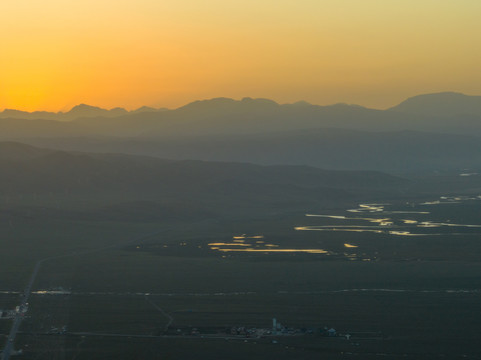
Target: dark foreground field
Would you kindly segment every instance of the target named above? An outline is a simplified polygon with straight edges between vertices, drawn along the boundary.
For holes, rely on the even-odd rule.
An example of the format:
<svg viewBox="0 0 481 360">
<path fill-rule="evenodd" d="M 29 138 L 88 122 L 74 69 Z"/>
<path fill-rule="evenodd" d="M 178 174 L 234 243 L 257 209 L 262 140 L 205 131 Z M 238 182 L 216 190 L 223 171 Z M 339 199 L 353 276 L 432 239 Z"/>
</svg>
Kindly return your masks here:
<svg viewBox="0 0 481 360">
<path fill-rule="evenodd" d="M 445 233 L 427 238 L 393 236 L 386 234 L 296 231 L 294 227 L 312 225 L 314 220 L 295 213 L 275 220 L 271 218 L 171 224 L 151 223 L 72 222 L 64 227 L 54 222 L 32 222 L 16 240 L 15 256 L 2 265 L 2 290 L 20 291 L 35 261 L 53 250 L 60 254 L 79 249 L 93 249 L 114 243 L 120 246 L 82 255 L 55 259 L 45 262 L 34 287 L 29 310 L 15 345 L 25 351 L 18 359 L 269 359 L 409 358 L 414 359 L 461 358 L 479 358 L 481 291 L 480 287 L 479 236 L 472 229 L 462 236 Z M 221 252 L 212 244 L 229 243 L 244 235 L 253 247 L 291 249 L 324 249 L 324 253 Z M 291 335 L 256 337 L 230 334 L 231 327 L 270 328 L 274 316 L 286 327 L 299 330 Z M 463 219 L 475 223 L 477 205 L 470 203 L 464 215 L 457 206 L 454 215 L 447 210 L 431 208 L 433 219 L 440 222 L 448 213 L 454 222 Z M 12 307 L 20 295 L 2 294 L 0 308 Z M 24 250 L 34 238 L 44 240 L 35 253 Z M 321 329 L 335 327 L 338 337 L 322 336 Z M 0 322 L 3 335 L 8 331 L 8 319 Z M 322 210 L 327 213 L 344 211 L 339 208 Z M 9 225 L 2 232 L 9 234 Z M 357 247 L 347 248 L 346 243 Z"/>
<path fill-rule="evenodd" d="M 11 341 L 20 359 L 248 359 L 428 358 L 480 358 L 481 261 L 479 242 L 481 238 L 481 176 L 440 175 L 422 179 L 408 179 L 375 172 L 335 172 L 305 167 L 266 167 L 232 163 L 176 162 L 120 155 L 64 153 L 9 144 L 3 150 L 0 209 L 0 310 L 12 310 L 26 300 L 22 295 L 35 268 L 39 270 L 24 310 L 19 308 L 16 321 L 0 318 L 0 339 L 3 346 L 13 324 L 21 324 L 16 338 Z M 273 317 L 283 324 L 280 334 L 271 334 Z M 329 337 L 325 332 L 333 327 L 337 332 Z"/>
</svg>

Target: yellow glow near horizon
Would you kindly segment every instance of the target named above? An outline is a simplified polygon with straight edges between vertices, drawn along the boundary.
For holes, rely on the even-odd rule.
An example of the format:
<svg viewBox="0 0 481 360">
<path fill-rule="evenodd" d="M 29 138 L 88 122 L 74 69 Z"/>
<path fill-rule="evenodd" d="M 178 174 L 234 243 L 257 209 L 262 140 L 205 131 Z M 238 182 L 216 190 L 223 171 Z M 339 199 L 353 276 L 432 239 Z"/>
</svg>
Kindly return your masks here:
<svg viewBox="0 0 481 360">
<path fill-rule="evenodd" d="M 481 23 L 478 19 L 481 9 L 481 2 L 476 0 L 298 0 L 229 1 L 211 0 L 90 0 L 76 1 L 54 0 L 10 0 L 0 2 L 0 27 L 2 42 L 0 62 L 0 108 L 15 108 L 25 110 L 65 110 L 81 102 L 109 108 L 119 106 L 131 109 L 142 105 L 176 107 L 193 100 L 221 96 L 239 98 L 246 96 L 270 98 L 280 102 L 303 100 L 318 104 L 345 102 L 380 108 L 391 106 L 410 96 L 425 92 L 458 91 L 470 94 L 481 94 L 481 47 Z"/>
</svg>

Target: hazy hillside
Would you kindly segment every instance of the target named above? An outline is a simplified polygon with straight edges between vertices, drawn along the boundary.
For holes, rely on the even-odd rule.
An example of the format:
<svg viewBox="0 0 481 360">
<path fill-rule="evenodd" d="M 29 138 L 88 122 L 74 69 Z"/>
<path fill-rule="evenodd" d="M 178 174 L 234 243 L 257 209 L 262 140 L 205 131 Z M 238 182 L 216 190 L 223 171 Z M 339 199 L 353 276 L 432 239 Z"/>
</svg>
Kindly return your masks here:
<svg viewBox="0 0 481 360">
<path fill-rule="evenodd" d="M 105 152 L 120 152 L 139 155 L 146 155 L 179 160 L 194 159 L 212 161 L 230 161 L 247 162 L 266 165 L 278 164 L 289 165 L 308 165 L 327 169 L 350 170 L 374 170 L 400 174 L 414 172 L 428 173 L 438 171 L 456 171 L 461 172 L 465 169 L 479 169 L 481 161 L 481 142 L 479 137 L 406 131 L 392 132 L 366 132 L 338 129 L 312 129 L 247 135 L 180 137 L 162 139 L 133 137 L 129 138 L 67 138 L 29 139 L 28 142 L 35 145 L 66 150 Z"/>
<path fill-rule="evenodd" d="M 410 180 L 372 171 L 343 171 L 323 170 L 315 167 L 286 165 L 268 166 L 231 162 L 186 161 L 166 160 L 153 157 L 118 154 L 72 152 L 45 149 L 12 142 L 0 142 L 0 211 L 5 219 L 16 217 L 54 217 L 60 219 L 126 219 L 134 221 L 150 221 L 186 218 L 199 219 L 241 215 L 251 217 L 261 215 L 304 211 L 326 207 L 338 207 L 344 204 L 379 199 L 408 199 L 442 193 L 477 191 L 481 189 L 480 176 L 445 175 Z M 279 145 L 285 141 L 280 136 Z M 329 152 L 323 157 L 330 158 Z"/>
<path fill-rule="evenodd" d="M 32 119 L 0 118 L 0 138 L 9 140 L 23 138 L 56 136 L 71 137 L 90 134 L 91 132 L 79 125 L 72 122 L 64 122 L 52 120 Z"/>
<path fill-rule="evenodd" d="M 301 102 L 281 105 L 271 100 L 246 98 L 239 100 L 224 98 L 196 101 L 174 110 L 156 109 L 145 107 L 129 112 L 122 109 L 106 110 L 81 104 L 66 113 L 55 114 L 61 117 L 70 117 L 73 121 L 39 120 L 12 118 L 0 118 L 0 140 L 18 141 L 57 149 L 85 151 L 118 152 L 181 160 L 237 161 L 261 164 L 306 165 L 338 170 L 375 170 L 393 173 L 478 170 L 481 158 L 481 118 L 480 97 L 451 93 L 419 95 L 387 110 L 373 110 L 354 105 L 339 104 L 330 106 L 319 106 Z"/>
<path fill-rule="evenodd" d="M 0 170 L 2 174 L 0 185 L 3 194 L 24 194 L 47 193 L 72 194 L 116 194 L 120 196 L 138 196 L 156 199 L 167 197 L 172 199 L 198 197 L 205 199 L 238 199 L 244 201 L 300 201 L 326 199 L 333 199 L 346 196 L 352 191 L 377 191 L 381 188 L 392 188 L 406 183 L 406 180 L 375 172 L 355 172 L 329 171 L 303 166 L 263 166 L 248 164 L 193 161 L 171 161 L 154 158 L 124 155 L 76 153 L 39 149 L 14 143 L 0 143 Z"/>
<path fill-rule="evenodd" d="M 128 114 L 129 112 L 122 108 L 117 107 L 109 110 L 94 106 L 83 104 L 75 106 L 70 110 L 66 112 L 54 112 L 38 111 L 30 112 L 11 109 L 6 109 L 0 112 L 0 119 L 16 119 L 39 120 L 71 121 L 79 118 L 92 117 L 116 117 Z M 138 109 L 131 111 L 132 113 L 153 112 L 162 111 L 167 109 L 157 109 L 145 106 Z"/>
<path fill-rule="evenodd" d="M 470 96 L 459 93 L 449 92 L 442 92 L 444 93 L 427 94 L 411 97 L 400 104 L 390 109 L 390 110 L 414 114 L 437 116 L 445 117 L 445 116 L 468 115 L 481 116 L 481 96 Z"/>
<path fill-rule="evenodd" d="M 225 98 L 197 101 L 174 110 L 168 110 L 145 108 L 130 112 L 120 109 L 105 110 L 80 104 L 67 113 L 60 113 L 56 115 L 65 118 L 75 119 L 68 123 L 42 120 L 32 120 L 32 114 L 26 114 L 20 120 L 22 113 L 7 111 L 2 114 L 0 121 L 0 132 L 3 139 L 17 139 L 36 136 L 54 137 L 59 136 L 133 136 L 165 138 L 174 136 L 223 135 L 265 133 L 320 128 L 335 128 L 374 132 L 399 131 L 403 130 L 476 135 L 481 136 L 481 114 L 479 106 L 479 97 L 471 97 L 460 94 L 446 93 L 419 96 L 408 100 L 398 106 L 385 111 L 364 108 L 359 106 L 342 104 L 327 106 L 312 105 L 304 102 L 280 105 L 270 100 L 245 98 L 239 101 Z M 45 113 L 39 113 L 34 116 L 40 116 Z M 42 116 L 46 118 L 55 118 L 50 116 Z"/>
</svg>

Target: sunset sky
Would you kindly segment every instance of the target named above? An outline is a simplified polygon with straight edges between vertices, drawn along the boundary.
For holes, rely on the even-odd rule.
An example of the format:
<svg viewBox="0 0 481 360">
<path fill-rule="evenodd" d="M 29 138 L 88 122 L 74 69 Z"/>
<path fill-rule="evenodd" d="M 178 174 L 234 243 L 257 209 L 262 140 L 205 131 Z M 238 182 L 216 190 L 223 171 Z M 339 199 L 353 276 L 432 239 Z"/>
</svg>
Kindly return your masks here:
<svg viewBox="0 0 481 360">
<path fill-rule="evenodd" d="M 66 110 L 80 102 L 108 108 L 119 106 L 131 109 L 146 105 L 158 107 L 177 107 L 193 100 L 217 97 L 241 98 L 246 96 L 270 98 L 282 103 L 304 100 L 321 105 L 344 102 L 379 108 L 392 106 L 410 96 L 428 92 L 455 91 L 476 95 L 481 93 L 481 1 L 475 0 L 168 0 L 1 0 L 0 5 L 0 109 L 13 108 L 24 110 Z"/>
</svg>

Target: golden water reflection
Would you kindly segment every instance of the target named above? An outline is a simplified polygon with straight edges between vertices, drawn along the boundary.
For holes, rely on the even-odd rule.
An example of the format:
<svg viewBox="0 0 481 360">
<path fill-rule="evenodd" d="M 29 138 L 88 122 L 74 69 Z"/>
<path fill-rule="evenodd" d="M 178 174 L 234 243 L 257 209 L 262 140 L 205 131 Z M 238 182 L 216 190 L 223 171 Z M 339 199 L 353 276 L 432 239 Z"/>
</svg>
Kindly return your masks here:
<svg viewBox="0 0 481 360">
<path fill-rule="evenodd" d="M 210 243 L 207 245 L 212 246 L 237 246 L 246 247 L 251 246 L 250 244 L 238 243 L 225 243 L 219 242 L 221 243 Z"/>
<path fill-rule="evenodd" d="M 321 249 L 256 249 L 252 248 L 242 249 L 220 248 L 211 248 L 222 252 L 258 252 L 269 253 L 267 252 L 274 253 L 303 253 L 322 254 L 326 254 L 329 252 L 328 251 Z"/>
<path fill-rule="evenodd" d="M 418 203 L 407 203 L 403 206 L 408 206 L 413 209 L 400 210 L 388 209 L 394 205 L 385 203 L 359 204 L 358 208 L 345 210 L 346 212 L 359 214 L 359 216 L 354 215 L 348 216 L 337 214 L 315 214 L 309 213 L 305 215 L 306 217 L 332 219 L 355 224 L 364 221 L 375 224 L 378 226 L 351 225 L 343 225 L 337 224 L 300 226 L 293 228 L 297 231 L 320 231 L 341 232 L 372 233 L 401 236 L 413 236 L 453 235 L 455 234 L 446 232 L 440 233 L 430 233 L 428 228 L 439 228 L 443 227 L 464 228 L 481 228 L 480 224 L 467 224 L 451 223 L 449 219 L 442 222 L 421 219 L 421 215 L 418 219 L 400 219 L 395 215 L 402 214 L 425 215 L 432 214 L 428 211 L 418 211 L 415 206 L 433 206 L 443 204 L 454 204 L 461 203 L 465 201 L 481 201 L 481 195 L 477 196 L 442 196 L 437 200 Z M 427 229 L 423 232 L 415 231 L 422 228 Z M 363 217 L 362 214 L 369 214 L 371 217 Z M 474 234 L 471 232 L 466 234 Z"/>
<path fill-rule="evenodd" d="M 328 254 L 328 251 L 321 249 L 306 249 L 280 248 L 279 244 L 266 243 L 264 235 L 258 235 L 248 236 L 245 234 L 238 236 L 233 236 L 233 242 L 213 242 L 208 244 L 211 250 L 213 250 L 225 253 L 231 252 L 272 253 L 299 253 L 322 254 Z"/>
</svg>

